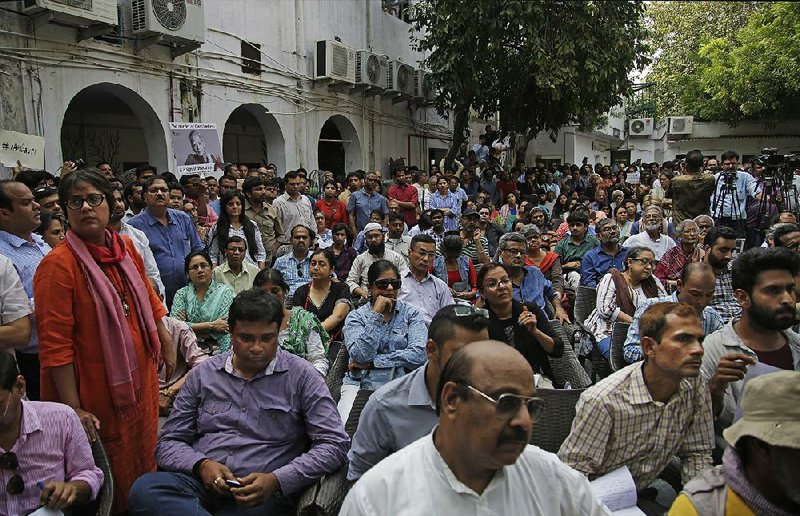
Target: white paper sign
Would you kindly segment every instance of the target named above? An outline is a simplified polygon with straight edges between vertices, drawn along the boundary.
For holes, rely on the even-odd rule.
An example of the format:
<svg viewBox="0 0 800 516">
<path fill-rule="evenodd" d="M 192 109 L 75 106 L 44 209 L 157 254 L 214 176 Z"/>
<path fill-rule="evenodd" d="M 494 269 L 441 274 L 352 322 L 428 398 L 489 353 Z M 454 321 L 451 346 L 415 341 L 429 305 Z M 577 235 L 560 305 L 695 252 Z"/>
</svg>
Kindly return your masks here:
<svg viewBox="0 0 800 516">
<path fill-rule="evenodd" d="M 626 174 L 626 183 L 631 184 L 640 184 L 640 172 L 630 172 Z"/>
<path fill-rule="evenodd" d="M 220 141 L 218 137 L 216 124 L 206 123 L 174 123 L 170 124 L 176 172 L 178 177 L 189 173 L 193 174 L 221 176 L 224 171 Z"/>
<path fill-rule="evenodd" d="M 15 167 L 19 160 L 23 167 L 33 169 L 40 170 L 44 169 L 44 148 L 45 142 L 43 137 L 7 130 L 0 130 L 0 163 L 9 167 Z"/>
</svg>

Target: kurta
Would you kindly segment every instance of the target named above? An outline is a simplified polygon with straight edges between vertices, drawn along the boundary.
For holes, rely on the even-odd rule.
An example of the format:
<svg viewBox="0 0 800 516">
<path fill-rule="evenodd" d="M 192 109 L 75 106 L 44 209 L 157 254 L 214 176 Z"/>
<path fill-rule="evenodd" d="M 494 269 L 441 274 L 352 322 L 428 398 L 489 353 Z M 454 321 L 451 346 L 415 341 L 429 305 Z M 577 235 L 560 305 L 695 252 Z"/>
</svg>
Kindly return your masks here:
<svg viewBox="0 0 800 516">
<path fill-rule="evenodd" d="M 38 267 L 34 280 L 37 323 L 40 341 L 41 383 L 41 400 L 61 402 L 50 372 L 50 368 L 73 364 L 81 408 L 95 415 L 100 421 L 99 435 L 111 463 L 115 486 L 113 513 L 126 512 L 128 494 L 132 484 L 139 476 L 155 470 L 155 450 L 158 427 L 158 392 L 157 359 L 146 352 L 144 332 L 140 327 L 135 312 L 133 297 L 128 290 L 126 299 L 132 313 L 127 319 L 135 349 L 141 388 L 138 393 L 139 404 L 133 415 L 123 421 L 117 413 L 109 395 L 105 362 L 100 341 L 99 331 L 94 302 L 89 292 L 87 280 L 75 256 L 67 245 L 61 245 L 49 253 Z M 127 237 L 123 237 L 127 252 L 131 257 L 149 292 L 151 309 L 157 322 L 166 315 L 166 310 L 153 290 L 144 272 L 143 260 Z M 118 292 L 124 292 L 118 269 L 109 265 L 100 267 L 110 277 Z"/>
</svg>

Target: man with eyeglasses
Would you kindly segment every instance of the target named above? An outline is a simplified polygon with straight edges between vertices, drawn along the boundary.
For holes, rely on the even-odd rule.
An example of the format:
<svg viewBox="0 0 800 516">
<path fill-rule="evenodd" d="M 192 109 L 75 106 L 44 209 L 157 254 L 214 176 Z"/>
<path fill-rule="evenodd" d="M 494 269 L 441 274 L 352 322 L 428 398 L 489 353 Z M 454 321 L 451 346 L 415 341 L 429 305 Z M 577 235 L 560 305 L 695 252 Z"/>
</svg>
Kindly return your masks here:
<svg viewBox="0 0 800 516">
<path fill-rule="evenodd" d="M 495 514 L 597 515 L 609 514 L 592 493 L 588 480 L 559 461 L 555 456 L 529 444 L 534 424 L 543 409 L 542 401 L 537 397 L 531 367 L 518 351 L 498 341 L 478 341 L 456 350 L 442 369 L 434 396 L 439 423 L 434 430 L 383 460 L 364 474 L 349 493 L 340 512 L 341 516 L 409 514 L 475 514 L 489 512 Z"/>
<path fill-rule="evenodd" d="M 429 272 L 436 253 L 436 244 L 431 236 L 424 234 L 414 235 L 411 241 L 409 251 L 409 271 L 401 276 L 403 284 L 398 295 L 398 299 L 418 308 L 426 325 L 429 326 L 434 316 L 441 308 L 454 304 L 454 300 L 447 284 L 437 277 Z"/>
<path fill-rule="evenodd" d="M 311 247 L 316 235 L 314 231 L 309 227 L 302 225 L 298 225 L 290 229 L 291 239 L 292 251 L 276 259 L 273 267 L 282 273 L 289 288 L 287 299 L 291 298 L 297 288 L 311 281 L 310 268 Z"/>
<path fill-rule="evenodd" d="M 242 291 L 252 288 L 255 277 L 260 270 L 258 266 L 245 260 L 244 258 L 247 251 L 247 241 L 241 237 L 235 235 L 228 238 L 225 244 L 225 262 L 215 267 L 213 271 L 213 277 L 216 282 L 229 286 L 237 294 Z"/>
<path fill-rule="evenodd" d="M 183 211 L 168 208 L 169 187 L 163 176 L 152 176 L 146 180 L 144 187 L 146 208 L 128 221 L 130 225 L 144 232 L 148 239 L 161 275 L 161 279 L 164 285 L 167 306 L 171 306 L 172 300 L 177 290 L 186 285 L 188 280 L 185 271 L 185 257 L 191 252 L 204 250 L 204 245 L 200 240 L 191 217 Z"/>
<path fill-rule="evenodd" d="M 581 284 L 594 289 L 606 273 L 612 268 L 622 271 L 627 257 L 628 248 L 620 246 L 620 228 L 615 220 L 606 218 L 596 222 L 596 232 L 599 237 L 600 245 L 585 254 L 581 262 Z"/>
<path fill-rule="evenodd" d="M 638 492 L 638 506 L 649 514 L 662 514 L 668 509 L 657 504 L 651 485 L 675 456 L 681 459 L 683 483 L 687 482 L 703 470 L 711 467 L 711 453 L 713 446 L 713 421 L 710 396 L 707 381 L 701 374 L 704 332 L 695 307 L 685 303 L 664 302 L 653 305 L 644 312 L 640 319 L 641 341 L 644 360 L 628 366 L 586 390 L 579 399 L 571 431 L 557 454 L 567 465 L 588 476 L 603 476 L 625 465 L 630 471 Z"/>
<path fill-rule="evenodd" d="M 641 222 L 644 224 L 645 230 L 637 234 L 633 234 L 624 242 L 623 246 L 629 248 L 643 246 L 653 251 L 656 261 L 660 261 L 666 252 L 677 245 L 671 237 L 663 233 L 663 212 L 659 206 L 651 205 L 644 209 Z"/>
<path fill-rule="evenodd" d="M 716 183 L 716 189 L 711 199 L 712 213 L 717 226 L 723 225 L 738 231 L 745 222 L 746 218 L 746 206 L 748 198 L 760 199 L 761 194 L 757 192 L 757 183 L 754 177 L 748 173 L 739 169 L 739 154 L 734 151 L 727 151 L 722 154 L 721 172 L 715 173 Z M 726 186 L 725 174 L 732 174 L 736 192 L 724 190 Z"/>
<path fill-rule="evenodd" d="M 18 372 L 12 355 L 0 352 L 0 479 L 4 480 L 0 486 L 0 514 L 14 515 L 29 514 L 43 507 L 52 510 L 49 514 L 60 514 L 62 510 L 85 504 L 95 499 L 99 492 L 104 480 L 103 472 L 94 464 L 91 448 L 79 419 L 74 410 L 63 404 L 37 402 L 26 399 L 26 380 Z"/>
<path fill-rule="evenodd" d="M 32 232 L 40 225 L 40 207 L 30 189 L 23 183 L 12 180 L 1 180 L 0 185 L 0 253 L 9 258 L 15 267 L 32 306 L 34 306 L 33 280 L 36 269 L 46 254 L 52 250 L 37 233 Z M 30 399 L 39 400 L 39 374 L 38 337 L 35 318 L 31 315 L 32 330 L 30 340 L 27 344 L 16 348 L 15 352 L 20 369 L 28 384 L 28 394 Z"/>
</svg>

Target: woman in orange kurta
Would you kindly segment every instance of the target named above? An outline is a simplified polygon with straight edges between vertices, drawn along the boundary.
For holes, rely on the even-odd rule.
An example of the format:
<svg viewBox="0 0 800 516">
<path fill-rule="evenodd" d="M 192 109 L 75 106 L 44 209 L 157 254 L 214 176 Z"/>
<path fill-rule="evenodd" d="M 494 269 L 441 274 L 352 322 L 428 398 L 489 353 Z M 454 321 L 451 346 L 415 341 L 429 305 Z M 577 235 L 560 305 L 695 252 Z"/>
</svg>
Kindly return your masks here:
<svg viewBox="0 0 800 516">
<path fill-rule="evenodd" d="M 91 171 L 77 171 L 62 179 L 59 191 L 60 203 L 70 222 L 70 232 L 66 242 L 49 253 L 39 265 L 34 280 L 37 326 L 39 334 L 42 390 L 41 400 L 62 402 L 74 408 L 92 441 L 99 434 L 110 460 L 115 484 L 114 513 L 126 512 L 127 496 L 132 483 L 142 474 L 155 470 L 155 450 L 158 420 L 158 360 L 162 344 L 165 365 L 170 369 L 174 366 L 174 348 L 161 319 L 167 312 L 145 277 L 143 262 L 130 240 L 106 230 L 110 214 L 111 186 L 98 174 Z"/>
</svg>

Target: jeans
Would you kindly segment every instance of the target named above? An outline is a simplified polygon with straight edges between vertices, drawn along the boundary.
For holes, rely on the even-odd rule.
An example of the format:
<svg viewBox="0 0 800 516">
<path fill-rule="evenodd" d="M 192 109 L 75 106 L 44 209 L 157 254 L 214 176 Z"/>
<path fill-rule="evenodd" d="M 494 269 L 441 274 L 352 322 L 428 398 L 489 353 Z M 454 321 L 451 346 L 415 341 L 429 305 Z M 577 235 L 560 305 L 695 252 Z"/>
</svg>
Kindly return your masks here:
<svg viewBox="0 0 800 516">
<path fill-rule="evenodd" d="M 189 474 L 169 472 L 156 472 L 146 474 L 136 480 L 131 489 L 129 497 L 129 512 L 134 515 L 155 515 L 162 514 L 189 515 L 217 515 L 221 516 L 236 515 L 248 516 L 252 515 L 275 516 L 291 515 L 296 512 L 292 503 L 284 498 L 271 497 L 264 504 L 254 507 L 244 507 L 237 505 L 233 499 L 220 498 L 208 492 L 200 480 Z"/>
<path fill-rule="evenodd" d="M 610 359 L 610 355 L 611 337 L 606 337 L 596 342 L 597 347 L 602 354 L 605 359 L 608 360 Z"/>
</svg>

